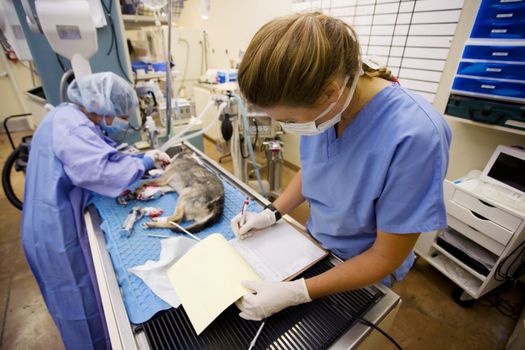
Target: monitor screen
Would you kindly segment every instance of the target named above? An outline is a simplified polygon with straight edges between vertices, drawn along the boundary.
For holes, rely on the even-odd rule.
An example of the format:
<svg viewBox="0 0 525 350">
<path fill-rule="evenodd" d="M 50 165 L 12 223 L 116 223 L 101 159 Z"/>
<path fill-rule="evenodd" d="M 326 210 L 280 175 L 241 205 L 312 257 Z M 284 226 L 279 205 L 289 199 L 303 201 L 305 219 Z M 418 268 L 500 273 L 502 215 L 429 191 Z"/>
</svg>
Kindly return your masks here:
<svg viewBox="0 0 525 350">
<path fill-rule="evenodd" d="M 487 175 L 492 178 L 516 189 L 521 192 L 525 192 L 525 160 L 503 153 L 500 153 Z"/>
</svg>

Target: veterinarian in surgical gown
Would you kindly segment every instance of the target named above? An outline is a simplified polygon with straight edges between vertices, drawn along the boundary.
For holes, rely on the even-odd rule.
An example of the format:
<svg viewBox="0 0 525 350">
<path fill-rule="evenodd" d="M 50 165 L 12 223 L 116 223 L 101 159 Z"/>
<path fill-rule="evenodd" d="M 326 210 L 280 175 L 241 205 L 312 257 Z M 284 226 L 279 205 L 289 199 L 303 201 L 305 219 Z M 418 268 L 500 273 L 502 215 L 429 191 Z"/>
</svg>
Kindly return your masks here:
<svg viewBox="0 0 525 350">
<path fill-rule="evenodd" d="M 114 197 L 118 195 L 129 185 L 142 177 L 145 171 L 154 166 L 156 161 L 165 161 L 168 156 L 158 151 L 149 151 L 143 158 L 122 154 L 113 147 L 117 144 L 103 134 L 102 129 L 110 133 L 122 131 L 126 127 L 128 114 L 136 108 L 137 100 L 134 90 L 126 81 L 112 73 L 98 73 L 81 78 L 68 88 L 68 98 L 76 104 L 61 104 L 47 115 L 33 136 L 26 177 L 22 226 L 22 240 L 27 260 L 34 274 L 51 315 L 60 331 L 65 346 L 69 349 L 102 349 L 110 346 L 83 217 L 83 212 L 91 192 Z"/>
</svg>

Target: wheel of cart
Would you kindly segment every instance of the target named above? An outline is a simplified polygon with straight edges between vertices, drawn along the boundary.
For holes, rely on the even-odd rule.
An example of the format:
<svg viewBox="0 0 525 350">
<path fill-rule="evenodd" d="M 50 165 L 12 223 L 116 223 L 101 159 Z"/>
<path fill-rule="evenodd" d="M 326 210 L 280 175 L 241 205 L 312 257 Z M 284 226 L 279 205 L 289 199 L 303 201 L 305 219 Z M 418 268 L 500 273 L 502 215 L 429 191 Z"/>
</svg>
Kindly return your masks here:
<svg viewBox="0 0 525 350">
<path fill-rule="evenodd" d="M 452 294 L 452 299 L 459 305 L 463 307 L 470 307 L 474 305 L 476 301 L 474 298 L 464 291 L 461 287 L 457 286 L 453 289 Z"/>
<path fill-rule="evenodd" d="M 10 143 L 13 150 L 4 163 L 2 170 L 2 186 L 6 196 L 10 203 L 21 211 L 23 206 L 22 195 L 13 189 L 13 171 L 26 173 L 25 172 L 27 165 L 32 136 L 24 136 L 19 146 L 15 148 L 8 125 L 10 119 L 25 117 L 31 114 L 23 114 L 13 115 L 6 118 L 3 124 Z"/>
</svg>

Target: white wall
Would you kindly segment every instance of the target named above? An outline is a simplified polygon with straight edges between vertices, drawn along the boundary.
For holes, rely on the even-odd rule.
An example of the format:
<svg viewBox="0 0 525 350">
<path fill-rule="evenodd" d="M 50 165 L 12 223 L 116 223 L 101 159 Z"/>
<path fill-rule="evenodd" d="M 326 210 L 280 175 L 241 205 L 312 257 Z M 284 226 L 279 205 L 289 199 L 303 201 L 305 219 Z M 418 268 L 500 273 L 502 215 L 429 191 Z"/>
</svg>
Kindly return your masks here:
<svg viewBox="0 0 525 350">
<path fill-rule="evenodd" d="M 486 164 L 489 160 L 496 147 L 501 144 L 510 146 L 519 145 L 525 148 L 525 136 L 492 129 L 483 126 L 467 124 L 450 120 L 449 121 L 453 134 L 452 144 L 451 147 L 449 168 L 447 176 L 448 179 L 456 179 L 466 174 L 469 170 L 476 169 L 483 170 Z"/>
<path fill-rule="evenodd" d="M 199 11 L 199 0 L 189 0 L 184 3 L 184 9 L 179 19 L 175 21 L 177 25 L 202 29 L 206 30 L 208 34 L 209 47 L 208 68 L 230 68 L 230 61 L 239 62 L 239 50 L 245 50 L 256 31 L 264 24 L 275 17 L 289 14 L 291 10 L 291 0 L 211 0 L 211 7 L 209 20 L 202 20 Z"/>
<path fill-rule="evenodd" d="M 0 73 L 2 76 L 0 79 L 0 91 L 3 91 L 0 95 L 0 123 L 7 117 L 11 115 L 26 113 L 30 111 L 26 104 L 24 92 L 33 88 L 30 70 L 25 67 L 29 65 L 27 61 L 22 63 L 14 63 L 7 60 L 2 52 L 2 58 L 0 61 Z M 28 124 L 22 119 L 17 119 L 10 122 L 9 126 L 10 130 L 23 130 L 29 128 Z M 3 124 L 0 126 L 1 131 L 3 129 Z"/>
<path fill-rule="evenodd" d="M 230 68 L 239 62 L 239 50 L 245 51 L 251 39 L 258 29 L 273 18 L 291 13 L 292 0 L 211 0 L 211 7 L 209 19 L 205 21 L 201 19 L 199 11 L 199 0 L 188 0 L 180 18 L 175 21 L 178 26 L 206 30 L 208 37 L 208 68 Z M 285 144 L 284 156 L 285 160 L 300 167 L 299 148 L 299 138 L 294 135 L 286 135 L 283 137 Z M 193 52 L 191 56 L 193 60 L 201 59 L 198 53 Z"/>
</svg>

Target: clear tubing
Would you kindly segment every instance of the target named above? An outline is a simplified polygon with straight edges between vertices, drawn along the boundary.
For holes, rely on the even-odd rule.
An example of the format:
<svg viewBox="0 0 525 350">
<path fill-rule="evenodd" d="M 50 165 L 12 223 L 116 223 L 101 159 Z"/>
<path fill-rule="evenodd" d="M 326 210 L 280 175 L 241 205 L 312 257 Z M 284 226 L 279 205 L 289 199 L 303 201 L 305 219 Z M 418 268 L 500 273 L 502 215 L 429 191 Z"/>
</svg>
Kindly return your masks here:
<svg viewBox="0 0 525 350">
<path fill-rule="evenodd" d="M 205 115 L 209 109 L 214 103 L 214 101 L 212 100 L 208 102 L 208 103 L 200 114 L 196 119 L 197 120 L 202 120 L 202 119 Z M 182 129 L 178 134 L 173 137 L 178 138 L 179 138 L 183 135 L 188 132 L 188 131 L 193 125 L 191 122 L 191 118 L 190 121 L 187 126 Z"/>
<path fill-rule="evenodd" d="M 245 137 L 246 142 L 247 142 L 251 160 L 253 165 L 257 180 L 261 190 L 262 195 L 267 198 L 269 198 L 264 188 L 258 166 L 255 157 L 249 132 L 247 117 L 245 106 L 241 98 L 237 94 L 233 94 L 233 96 L 236 100 L 238 104 L 241 115 Z"/>
<path fill-rule="evenodd" d="M 216 115 L 213 119 L 210 124 L 201 130 L 182 137 L 182 132 L 169 139 L 160 149 L 160 150 L 165 152 L 169 148 L 174 146 L 182 141 L 198 136 L 204 133 L 214 126 L 222 113 L 227 104 L 225 101 L 219 107 L 218 111 Z M 198 118 L 201 119 L 205 112 L 208 107 L 208 105 Z M 210 102 L 213 104 L 213 101 Z"/>
</svg>

